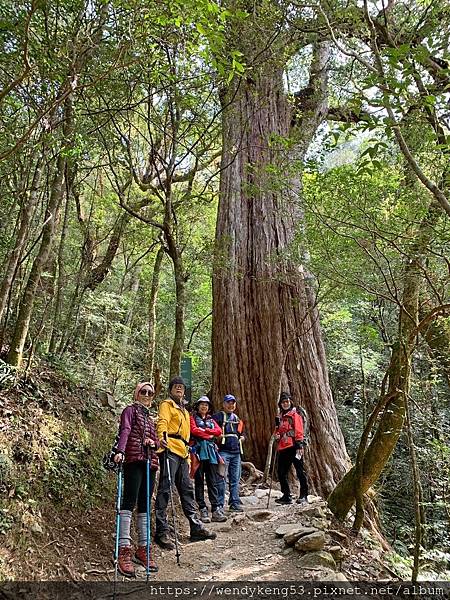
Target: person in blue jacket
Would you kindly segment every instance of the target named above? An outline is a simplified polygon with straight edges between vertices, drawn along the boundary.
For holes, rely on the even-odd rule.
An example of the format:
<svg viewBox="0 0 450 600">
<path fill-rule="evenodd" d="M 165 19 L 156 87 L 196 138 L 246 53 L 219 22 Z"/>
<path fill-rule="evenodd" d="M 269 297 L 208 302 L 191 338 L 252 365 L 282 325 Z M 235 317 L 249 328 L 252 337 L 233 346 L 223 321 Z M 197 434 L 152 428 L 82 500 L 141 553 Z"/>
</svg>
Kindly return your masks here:
<svg viewBox="0 0 450 600">
<path fill-rule="evenodd" d="M 239 496 L 239 484 L 241 473 L 241 461 L 243 434 L 242 436 L 243 423 L 235 413 L 236 405 L 236 398 L 231 394 L 226 394 L 223 400 L 223 410 L 214 414 L 213 418 L 222 430 L 222 434 L 218 438 L 218 444 L 219 452 L 225 463 L 226 469 L 225 476 L 218 481 L 217 489 L 218 493 L 218 503 L 223 509 L 225 501 L 225 491 L 227 481 L 229 486 L 229 510 L 236 512 L 243 512 L 242 503 Z"/>
</svg>

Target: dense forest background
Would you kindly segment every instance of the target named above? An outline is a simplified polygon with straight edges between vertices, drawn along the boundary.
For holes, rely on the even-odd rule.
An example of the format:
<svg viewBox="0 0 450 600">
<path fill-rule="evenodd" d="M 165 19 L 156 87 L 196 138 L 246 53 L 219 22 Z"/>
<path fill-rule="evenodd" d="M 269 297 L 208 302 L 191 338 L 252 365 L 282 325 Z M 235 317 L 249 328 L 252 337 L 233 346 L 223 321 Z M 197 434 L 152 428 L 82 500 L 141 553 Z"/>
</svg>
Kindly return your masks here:
<svg viewBox="0 0 450 600">
<path fill-rule="evenodd" d="M 179 372 L 182 355 L 192 358 L 193 397 L 212 391 L 216 403 L 225 390 L 238 395 L 253 438 L 249 457 L 260 463 L 265 454 L 280 386 L 292 386 L 311 415 L 312 442 L 308 457 L 316 490 L 329 493 L 331 510 L 342 519 L 356 500 L 356 529 L 367 505 L 362 495 L 374 484 L 383 533 L 402 556 L 416 554 L 450 564 L 450 469 L 449 172 L 450 9 L 445 1 L 329 2 L 307 4 L 270 1 L 78 2 L 32 0 L 28 3 L 3 2 L 0 11 L 0 123 L 0 337 L 2 386 L 7 389 L 49 369 L 90 396 L 92 390 L 109 392 L 120 406 L 129 401 L 137 380 L 154 379 L 163 395 L 169 377 Z M 343 437 L 334 424 L 333 411 L 322 426 L 310 381 L 286 361 L 289 356 L 318 358 L 324 373 L 316 393 L 327 400 L 328 380 Z M 7 508 L 18 488 L 8 483 L 20 458 L 0 449 L 0 534 L 12 526 Z M 233 269 L 234 282 L 244 282 L 261 255 L 267 269 L 250 276 L 262 287 L 235 288 L 225 279 Z M 319 449 L 334 444 L 340 450 L 332 475 L 325 476 L 326 458 Z M 282 302 L 289 306 L 291 330 L 266 316 L 285 314 Z M 245 295 L 262 320 L 233 303 Z M 291 298 L 272 304 L 272 286 L 280 299 L 285 288 L 296 289 Z M 238 269 L 240 252 L 253 253 L 252 266 Z M 255 327 L 244 331 L 231 306 Z M 224 358 L 237 343 L 246 347 L 227 362 Z M 253 409 L 263 398 L 267 416 L 259 418 Z M 355 468 L 334 488 L 348 466 L 347 451 Z M 89 447 L 88 437 L 72 431 L 81 446 Z M 269 200 L 278 220 L 270 223 Z M 95 419 L 86 399 L 86 418 Z M 267 240 L 271 235 L 277 241 L 276 252 Z M 246 356 L 254 349 L 256 366 Z M 86 457 L 87 478 L 93 457 Z"/>
</svg>

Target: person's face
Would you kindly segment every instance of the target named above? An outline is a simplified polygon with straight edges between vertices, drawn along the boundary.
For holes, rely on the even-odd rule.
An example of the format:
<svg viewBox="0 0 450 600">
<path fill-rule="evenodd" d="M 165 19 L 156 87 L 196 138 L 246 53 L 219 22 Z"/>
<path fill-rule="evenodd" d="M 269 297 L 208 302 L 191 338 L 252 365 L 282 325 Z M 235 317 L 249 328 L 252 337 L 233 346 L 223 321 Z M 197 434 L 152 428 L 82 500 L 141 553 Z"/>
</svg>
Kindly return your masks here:
<svg viewBox="0 0 450 600">
<path fill-rule="evenodd" d="M 183 385 L 181 384 L 175 384 L 171 389 L 171 394 L 173 398 L 179 401 L 183 398 L 185 389 Z"/>
<path fill-rule="evenodd" d="M 229 414 L 233 412 L 235 410 L 236 406 L 236 401 L 234 400 L 232 401 L 224 401 L 223 404 L 224 411 Z"/>
<path fill-rule="evenodd" d="M 206 402 L 200 402 L 198 405 L 198 412 L 202 417 L 207 415 L 209 408 L 209 404 Z"/>
<path fill-rule="evenodd" d="M 291 408 L 291 403 L 290 399 L 284 399 L 281 403 L 281 407 L 283 411 L 289 410 L 290 406 Z"/>
<path fill-rule="evenodd" d="M 138 397 L 139 401 L 146 406 L 149 407 L 151 406 L 154 395 L 154 391 L 148 386 L 144 386 L 139 392 Z"/>
</svg>

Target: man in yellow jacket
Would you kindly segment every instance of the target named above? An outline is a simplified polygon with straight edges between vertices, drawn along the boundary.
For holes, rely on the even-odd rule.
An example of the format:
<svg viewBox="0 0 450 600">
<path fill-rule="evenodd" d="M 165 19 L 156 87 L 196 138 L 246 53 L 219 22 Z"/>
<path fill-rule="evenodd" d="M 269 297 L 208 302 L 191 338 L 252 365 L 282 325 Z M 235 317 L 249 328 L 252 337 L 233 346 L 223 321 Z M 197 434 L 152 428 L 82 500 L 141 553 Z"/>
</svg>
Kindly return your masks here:
<svg viewBox="0 0 450 600">
<path fill-rule="evenodd" d="M 157 434 L 160 441 L 159 459 L 160 463 L 160 474 L 159 485 L 155 505 L 156 524 L 154 541 L 162 548 L 172 550 L 175 546 L 170 538 L 167 516 L 167 508 L 170 498 L 170 484 L 167 469 L 167 463 L 169 465 L 172 484 L 177 487 L 183 511 L 190 523 L 190 541 L 198 541 L 215 538 L 216 534 L 207 530 L 199 518 L 195 501 L 193 484 L 189 476 L 189 467 L 188 462 L 190 430 L 190 417 L 188 412 L 184 407 L 183 402 L 185 391 L 185 385 L 182 377 L 175 377 L 169 384 L 169 398 L 160 403 L 157 424 Z"/>
</svg>

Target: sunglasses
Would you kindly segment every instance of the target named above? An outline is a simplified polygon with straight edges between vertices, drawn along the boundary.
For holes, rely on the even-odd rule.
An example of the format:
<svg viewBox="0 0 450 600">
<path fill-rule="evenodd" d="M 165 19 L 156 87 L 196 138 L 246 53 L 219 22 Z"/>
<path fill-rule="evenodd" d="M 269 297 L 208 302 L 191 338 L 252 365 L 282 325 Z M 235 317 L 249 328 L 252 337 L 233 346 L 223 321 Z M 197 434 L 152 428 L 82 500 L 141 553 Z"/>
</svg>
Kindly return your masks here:
<svg viewBox="0 0 450 600">
<path fill-rule="evenodd" d="M 154 394 L 154 393 L 151 389 L 140 390 L 139 394 L 143 396 L 153 396 Z"/>
</svg>

